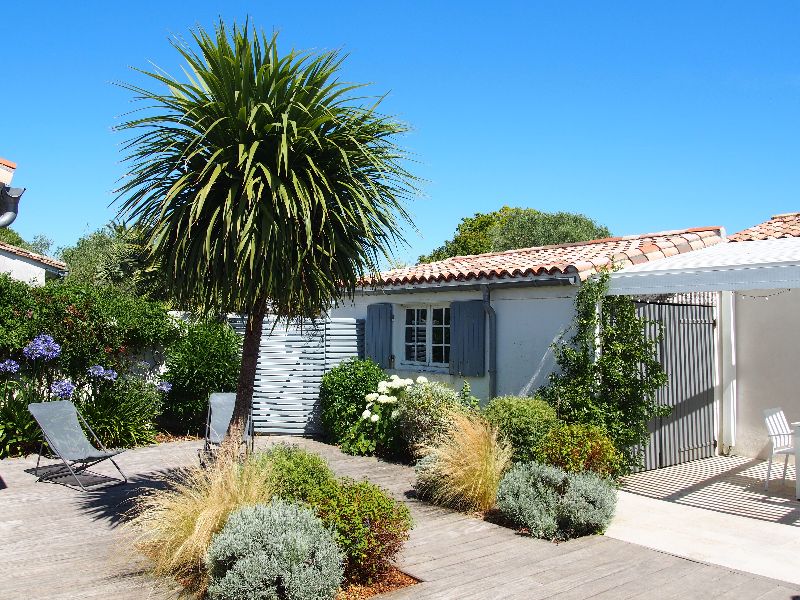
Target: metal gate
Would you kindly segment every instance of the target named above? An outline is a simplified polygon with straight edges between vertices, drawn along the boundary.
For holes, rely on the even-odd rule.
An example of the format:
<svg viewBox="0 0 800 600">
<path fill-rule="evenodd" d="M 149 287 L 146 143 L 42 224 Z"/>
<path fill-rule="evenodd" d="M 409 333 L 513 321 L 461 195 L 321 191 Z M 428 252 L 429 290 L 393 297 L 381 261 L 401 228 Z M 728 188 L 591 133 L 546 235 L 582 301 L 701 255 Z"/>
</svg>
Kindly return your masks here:
<svg viewBox="0 0 800 600">
<path fill-rule="evenodd" d="M 274 326 L 274 321 L 265 318 L 254 384 L 253 403 L 253 413 L 255 432 L 264 434 L 309 435 L 317 432 L 319 428 L 319 388 L 323 374 L 337 364 L 349 358 L 363 354 L 364 332 L 363 321 L 350 318 L 337 318 L 314 322 L 306 320 Z M 232 324 L 237 331 L 244 332 L 244 322 Z"/>
<path fill-rule="evenodd" d="M 650 424 L 650 439 L 644 454 L 644 471 L 713 456 L 716 447 L 714 413 L 714 308 L 710 306 L 637 303 L 637 314 L 653 323 L 649 330 L 650 337 L 657 337 L 660 322 L 663 334 L 658 350 L 659 359 L 668 376 L 668 383 L 656 393 L 658 402 L 673 408 L 669 416 L 657 418 Z"/>
</svg>

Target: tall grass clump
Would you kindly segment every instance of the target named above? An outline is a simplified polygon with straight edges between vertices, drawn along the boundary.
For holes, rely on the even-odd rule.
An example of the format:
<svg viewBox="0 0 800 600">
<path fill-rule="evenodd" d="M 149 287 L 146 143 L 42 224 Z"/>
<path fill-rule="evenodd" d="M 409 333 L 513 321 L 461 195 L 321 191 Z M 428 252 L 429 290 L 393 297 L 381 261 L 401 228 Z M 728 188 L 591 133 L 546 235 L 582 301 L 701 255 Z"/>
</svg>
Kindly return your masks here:
<svg viewBox="0 0 800 600">
<path fill-rule="evenodd" d="M 453 413 L 452 423 L 447 432 L 436 445 L 428 446 L 423 449 L 423 466 L 418 471 L 417 489 L 421 494 L 436 503 L 465 511 L 488 511 L 495 505 L 497 490 L 504 473 L 510 464 L 513 451 L 510 445 L 499 439 L 497 430 L 478 414 Z"/>
<path fill-rule="evenodd" d="M 250 458 L 240 463 L 230 455 L 221 454 L 209 468 L 194 468 L 183 472 L 180 477 L 170 482 L 166 489 L 157 490 L 138 499 L 134 516 L 129 525 L 135 537 L 137 548 L 152 561 L 151 571 L 155 575 L 175 578 L 191 593 L 201 598 L 206 592 L 208 578 L 204 563 L 206 552 L 213 537 L 222 529 L 231 513 L 245 506 L 269 503 L 272 493 L 269 485 L 270 469 L 269 464 Z"/>
</svg>

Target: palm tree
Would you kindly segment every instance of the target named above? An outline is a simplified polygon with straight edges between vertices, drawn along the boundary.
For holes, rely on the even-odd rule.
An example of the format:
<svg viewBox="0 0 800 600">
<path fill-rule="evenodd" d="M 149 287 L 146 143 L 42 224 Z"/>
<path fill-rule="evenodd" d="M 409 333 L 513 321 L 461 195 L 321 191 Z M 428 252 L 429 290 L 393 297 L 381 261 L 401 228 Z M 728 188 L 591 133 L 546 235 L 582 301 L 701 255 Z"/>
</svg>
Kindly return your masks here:
<svg viewBox="0 0 800 600">
<path fill-rule="evenodd" d="M 192 33 L 196 50 L 178 41 L 171 42 L 187 65 L 182 81 L 159 69 L 139 72 L 167 89 L 155 92 L 133 84 L 120 84 L 144 103 L 143 111 L 116 127 L 131 134 L 124 148 L 129 173 L 118 190 L 119 218 L 128 218 L 148 234 L 149 252 L 160 264 L 174 298 L 198 306 L 248 314 L 236 404 L 230 431 L 242 430 L 251 401 L 263 321 L 268 312 L 282 320 L 321 315 L 333 303 L 353 295 L 363 278 L 376 273 L 381 258 L 389 258 L 401 238 L 398 225 L 409 219 L 403 204 L 416 193 L 416 180 L 404 167 L 407 157 L 395 141 L 408 127 L 376 111 L 381 100 L 364 107 L 365 97 L 354 95 L 362 86 L 342 83 L 338 78 L 344 57 L 335 51 L 316 54 L 293 51 L 280 55 L 276 36 L 269 37 L 247 25 L 233 28 L 231 35 L 221 22 L 212 35 L 201 29 Z"/>
</svg>

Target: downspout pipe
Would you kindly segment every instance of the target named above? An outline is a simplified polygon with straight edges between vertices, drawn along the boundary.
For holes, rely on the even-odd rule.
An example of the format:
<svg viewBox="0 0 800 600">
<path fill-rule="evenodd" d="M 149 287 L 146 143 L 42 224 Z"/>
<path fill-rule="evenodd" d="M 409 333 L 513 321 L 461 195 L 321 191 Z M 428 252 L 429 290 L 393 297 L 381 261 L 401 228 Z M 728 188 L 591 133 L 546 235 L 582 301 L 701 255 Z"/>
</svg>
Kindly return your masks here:
<svg viewBox="0 0 800 600">
<path fill-rule="evenodd" d="M 0 184 L 0 227 L 7 227 L 13 223 L 18 215 L 20 197 L 25 193 L 25 188 L 12 188 Z"/>
<path fill-rule="evenodd" d="M 497 319 L 496 312 L 491 304 L 490 285 L 481 285 L 484 310 L 489 322 L 489 329 L 488 333 L 489 343 L 488 371 L 489 381 L 489 400 L 497 396 L 497 330 Z"/>
</svg>

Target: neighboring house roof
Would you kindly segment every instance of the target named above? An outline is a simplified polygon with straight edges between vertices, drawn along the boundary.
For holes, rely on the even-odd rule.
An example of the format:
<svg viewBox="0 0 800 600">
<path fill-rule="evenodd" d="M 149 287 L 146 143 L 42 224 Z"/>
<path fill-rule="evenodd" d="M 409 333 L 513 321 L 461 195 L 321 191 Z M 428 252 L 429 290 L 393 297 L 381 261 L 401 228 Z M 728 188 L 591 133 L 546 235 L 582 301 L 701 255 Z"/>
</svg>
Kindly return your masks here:
<svg viewBox="0 0 800 600">
<path fill-rule="evenodd" d="M 746 229 L 734 234 L 729 237 L 729 241 L 734 242 L 750 241 L 770 239 L 800 237 L 800 212 L 790 213 L 775 215 L 770 220 Z"/>
<path fill-rule="evenodd" d="M 582 281 L 602 268 L 613 265 L 626 266 L 660 259 L 713 245 L 725 240 L 724 228 L 718 227 L 703 227 L 631 236 L 608 238 L 569 244 L 517 249 L 503 252 L 454 257 L 431 263 L 393 270 L 382 273 L 380 285 L 389 286 L 431 284 L 446 282 L 465 282 L 485 280 L 504 280 L 545 276 L 578 276 Z"/>
<path fill-rule="evenodd" d="M 17 164 L 9 160 L 2 158 L 0 158 L 0 165 L 14 170 L 17 168 Z"/>
<path fill-rule="evenodd" d="M 27 260 L 39 263 L 47 270 L 62 272 L 67 272 L 67 265 L 63 262 L 50 257 L 34 253 L 25 249 L 2 242 L 0 242 L 0 252 L 6 252 Z"/>
</svg>

